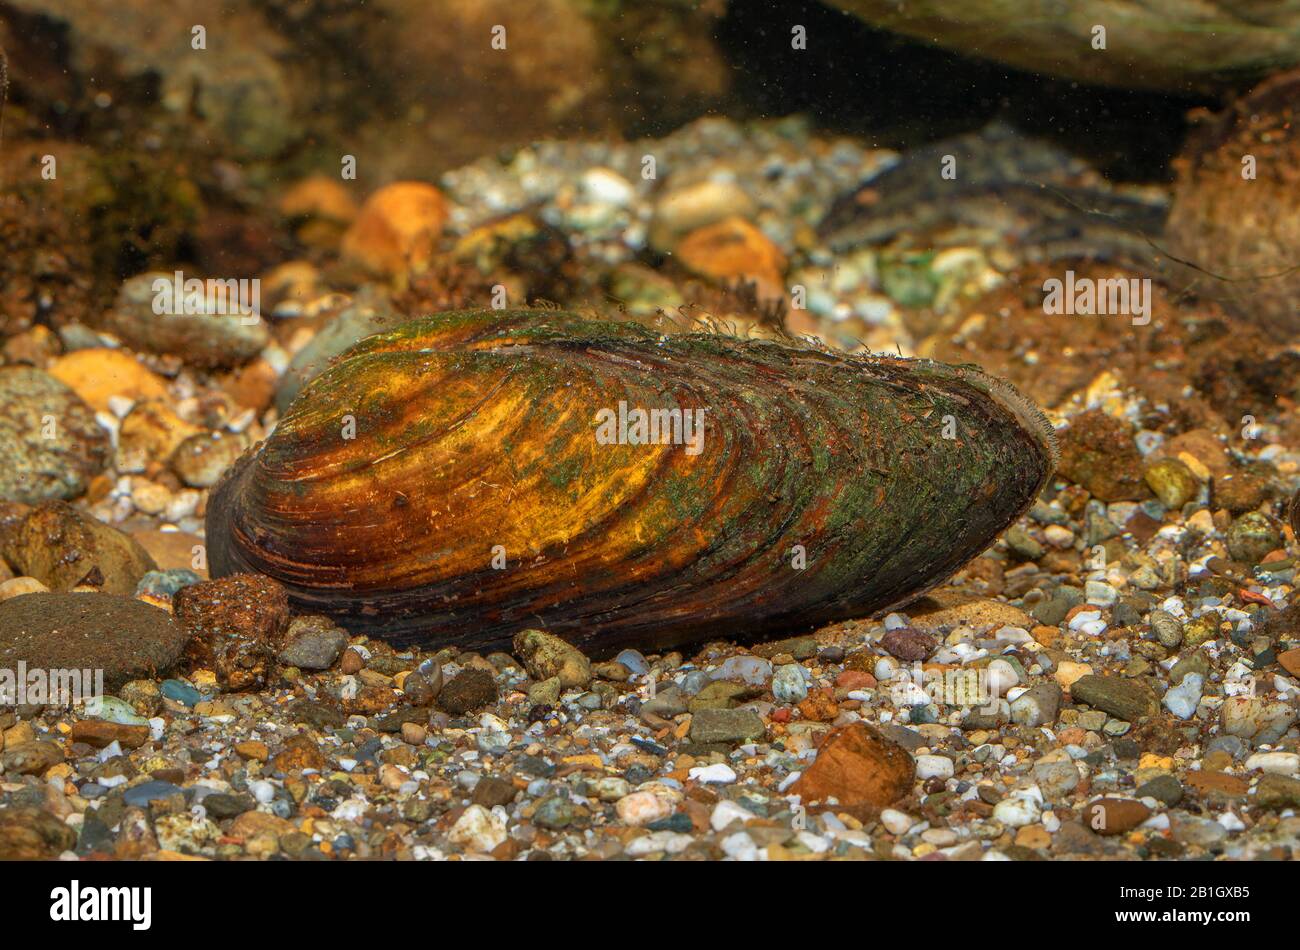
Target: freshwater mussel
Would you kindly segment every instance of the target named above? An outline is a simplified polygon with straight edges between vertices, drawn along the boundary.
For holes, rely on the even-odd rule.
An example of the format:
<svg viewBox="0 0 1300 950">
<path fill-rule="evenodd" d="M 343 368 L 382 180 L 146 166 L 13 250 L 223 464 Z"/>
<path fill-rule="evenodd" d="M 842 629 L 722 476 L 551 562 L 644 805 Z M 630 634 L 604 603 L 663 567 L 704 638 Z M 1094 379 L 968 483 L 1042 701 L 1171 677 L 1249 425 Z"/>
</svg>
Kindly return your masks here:
<svg viewBox="0 0 1300 950">
<path fill-rule="evenodd" d="M 789 633 L 902 604 L 941 582 L 981 551 L 1034 501 L 1056 462 L 1053 430 L 1038 410 L 1010 387 L 971 368 L 883 356 L 849 356 L 808 345 L 743 339 L 716 333 L 662 335 L 637 325 L 593 322 L 562 311 L 445 312 L 363 340 L 305 387 L 270 437 L 239 460 L 215 490 L 206 515 L 209 558 L 214 577 L 249 570 L 284 583 L 296 608 L 330 615 L 347 627 L 396 642 L 490 647 L 528 626 L 549 629 L 598 654 L 630 645 L 660 648 L 713 636 L 747 639 Z"/>
</svg>

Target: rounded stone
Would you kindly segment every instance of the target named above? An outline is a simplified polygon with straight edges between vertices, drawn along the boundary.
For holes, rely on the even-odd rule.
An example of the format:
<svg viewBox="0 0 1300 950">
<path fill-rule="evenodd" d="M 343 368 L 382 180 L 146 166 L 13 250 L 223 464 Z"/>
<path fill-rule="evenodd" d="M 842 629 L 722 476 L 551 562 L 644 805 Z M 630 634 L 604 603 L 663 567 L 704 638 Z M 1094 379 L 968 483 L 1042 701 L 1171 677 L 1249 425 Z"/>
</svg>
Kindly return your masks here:
<svg viewBox="0 0 1300 950">
<path fill-rule="evenodd" d="M 1144 474 L 1145 481 L 1166 508 L 1173 510 L 1179 510 L 1188 502 L 1195 498 L 1199 490 L 1199 483 L 1189 467 L 1180 460 L 1173 458 L 1162 458 L 1148 466 Z"/>
<path fill-rule="evenodd" d="M 1230 555 L 1234 560 L 1251 565 L 1259 564 L 1266 555 L 1282 546 L 1282 538 L 1279 531 L 1268 517 L 1257 512 L 1249 512 L 1234 521 L 1228 532 L 1227 542 Z"/>
<path fill-rule="evenodd" d="M 100 588 L 104 593 L 130 595 L 135 593 L 141 580 L 157 566 L 145 549 L 130 536 L 64 502 L 50 501 L 32 509 L 14 529 L 5 544 L 4 556 L 14 568 L 55 590 L 65 591 L 82 584 Z"/>
<path fill-rule="evenodd" d="M 68 386 L 43 371 L 27 366 L 0 367 L 0 457 L 6 461 L 0 468 L 0 499 L 31 504 L 47 500 L 74 498 L 84 493 L 91 478 L 104 470 L 111 451 L 109 434 L 95 421 L 94 411 Z"/>
<path fill-rule="evenodd" d="M 248 361 L 270 342 L 270 334 L 265 321 L 255 313 L 245 315 L 238 312 L 239 302 L 230 291 L 223 304 L 220 295 L 210 292 L 207 284 L 200 299 L 190 300 L 187 305 L 197 305 L 198 313 L 188 313 L 175 301 L 158 306 L 165 299 L 159 292 L 174 283 L 174 275 L 150 272 L 132 277 L 123 283 L 115 306 L 104 315 L 104 328 L 116 334 L 133 349 L 181 356 L 187 363 L 214 368 L 233 367 Z"/>
<path fill-rule="evenodd" d="M 185 633 L 165 611 L 131 598 L 103 593 L 46 593 L 27 595 L 0 603 L 0 668 L 14 669 L 21 660 L 28 669 L 102 670 L 105 690 L 115 691 L 131 680 L 155 677 L 176 665 L 186 641 Z"/>
</svg>

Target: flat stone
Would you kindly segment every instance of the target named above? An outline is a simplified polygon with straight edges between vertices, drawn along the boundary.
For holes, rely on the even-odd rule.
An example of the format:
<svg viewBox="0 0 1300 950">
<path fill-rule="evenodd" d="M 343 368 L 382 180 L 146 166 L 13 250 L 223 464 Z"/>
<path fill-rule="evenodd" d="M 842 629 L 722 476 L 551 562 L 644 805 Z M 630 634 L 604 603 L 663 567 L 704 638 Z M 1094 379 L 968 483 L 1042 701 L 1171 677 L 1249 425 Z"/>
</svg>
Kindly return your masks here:
<svg viewBox="0 0 1300 950">
<path fill-rule="evenodd" d="M 1261 807 L 1280 810 L 1287 808 L 1300 808 L 1300 779 L 1277 774 L 1264 774 L 1260 778 L 1256 787 L 1253 803 Z"/>
<path fill-rule="evenodd" d="M 103 670 L 104 688 L 111 693 L 133 679 L 153 678 L 177 665 L 186 640 L 185 631 L 163 610 L 131 598 L 99 593 L 47 593 L 26 595 L 0 603 L 0 667 L 13 669 L 20 660 L 29 668 Z"/>
<path fill-rule="evenodd" d="M 1186 784 L 1202 795 L 1208 797 L 1240 798 L 1246 796 L 1250 783 L 1244 778 L 1221 772 L 1201 769 L 1187 774 Z"/>
<path fill-rule="evenodd" d="M 1083 821 L 1098 834 L 1108 836 L 1122 834 L 1138 826 L 1151 815 L 1151 810 L 1138 800 L 1105 797 L 1092 802 L 1083 811 Z"/>
<path fill-rule="evenodd" d="M 1112 676 L 1090 674 L 1079 678 L 1071 686 L 1071 694 L 1074 701 L 1092 706 L 1126 722 L 1136 723 L 1154 714 L 1159 709 L 1154 694 L 1138 681 Z"/>
<path fill-rule="evenodd" d="M 690 727 L 690 739 L 696 743 L 734 743 L 762 738 L 766 730 L 761 717 L 753 710 L 740 708 L 736 709 L 702 709 L 693 714 Z"/>
<path fill-rule="evenodd" d="M 800 795 L 804 804 L 823 803 L 835 798 L 839 808 L 874 814 L 910 794 L 916 777 L 916 764 L 906 749 L 864 723 L 856 722 L 831 731 L 822 742 L 816 758 L 790 789 L 790 793 Z"/>
<path fill-rule="evenodd" d="M 72 741 L 84 743 L 94 748 L 104 748 L 117 741 L 124 749 L 137 749 L 150 739 L 150 727 L 146 725 L 119 724 L 102 720 L 80 720 L 72 725 L 69 736 Z"/>
</svg>

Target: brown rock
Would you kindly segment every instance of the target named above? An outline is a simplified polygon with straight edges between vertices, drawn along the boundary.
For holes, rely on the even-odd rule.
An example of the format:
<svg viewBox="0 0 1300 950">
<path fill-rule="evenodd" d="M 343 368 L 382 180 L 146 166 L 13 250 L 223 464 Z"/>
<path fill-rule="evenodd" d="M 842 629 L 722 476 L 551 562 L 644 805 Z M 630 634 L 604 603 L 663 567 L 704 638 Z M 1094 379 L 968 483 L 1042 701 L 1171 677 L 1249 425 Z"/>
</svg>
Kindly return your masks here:
<svg viewBox="0 0 1300 950">
<path fill-rule="evenodd" d="M 1150 494 L 1143 477 L 1143 464 L 1130 427 L 1100 410 L 1092 410 L 1075 417 L 1068 428 L 1059 433 L 1060 460 L 1057 469 L 1061 476 L 1085 488 L 1095 497 L 1105 501 L 1141 500 Z"/>
<path fill-rule="evenodd" d="M 119 472 L 128 473 L 144 472 L 151 463 L 164 463 L 184 440 L 200 432 L 200 428 L 181 419 L 163 399 L 156 398 L 139 402 L 122 421 L 115 457 L 115 465 Z"/>
<path fill-rule="evenodd" d="M 365 660 L 362 654 L 358 650 L 348 649 L 343 652 L 339 671 L 345 675 L 354 675 L 360 672 L 365 666 Z"/>
<path fill-rule="evenodd" d="M 75 391 L 85 402 L 98 411 L 109 411 L 109 399 L 118 396 L 137 401 L 152 399 L 166 401 L 168 395 L 165 381 L 145 367 L 128 350 L 105 348 L 91 348 L 71 352 L 57 360 L 50 366 L 49 373 Z"/>
<path fill-rule="evenodd" d="M 351 222 L 357 215 L 357 205 L 351 193 L 338 178 L 322 174 L 315 174 L 302 179 L 290 187 L 279 199 L 279 210 L 285 217 L 294 218 L 317 217 L 344 223 Z"/>
<path fill-rule="evenodd" d="M 1249 782 L 1244 778 L 1222 772 L 1202 769 L 1190 772 L 1187 776 L 1184 784 L 1192 788 L 1203 796 L 1211 798 L 1218 797 L 1236 798 L 1245 796 L 1249 789 Z"/>
<path fill-rule="evenodd" d="M 864 723 L 856 722 L 831 731 L 824 740 L 814 761 L 789 790 L 806 804 L 825 803 L 833 797 L 838 803 L 837 810 L 874 814 L 909 794 L 915 779 L 915 763 L 905 748 Z"/>
<path fill-rule="evenodd" d="M 131 537 L 63 502 L 50 501 L 33 508 L 16 530 L 4 555 L 18 573 L 38 579 L 53 591 L 67 591 L 84 582 L 107 593 L 132 596 L 143 574 L 158 567 L 147 552 Z"/>
<path fill-rule="evenodd" d="M 324 771 L 327 767 L 327 760 L 315 742 L 305 734 L 294 735 L 287 741 L 282 749 L 270 762 L 270 766 L 273 771 L 284 773 L 309 769 Z"/>
<path fill-rule="evenodd" d="M 116 741 L 125 749 L 138 749 L 150 739 L 150 727 L 146 725 L 119 724 L 102 720 L 80 720 L 72 725 L 70 735 L 71 741 L 84 743 L 101 750 Z"/>
<path fill-rule="evenodd" d="M 238 433 L 203 432 L 185 439 L 176 449 L 170 460 L 172 469 L 184 484 L 193 488 L 211 488 L 229 468 L 233 465 L 249 446 L 248 436 Z"/>
<path fill-rule="evenodd" d="M 1175 436 L 1162 446 L 1160 454 L 1167 457 L 1176 457 L 1185 452 L 1206 467 L 1215 479 L 1225 478 L 1232 472 L 1230 460 L 1223 442 L 1207 429 L 1193 429 Z"/>
<path fill-rule="evenodd" d="M 30 668 L 102 670 L 106 690 L 115 690 L 131 680 L 152 677 L 174 668 L 180 656 L 187 636 L 165 611 L 129 597 L 97 593 L 49 593 L 24 595 L 0 603 L 0 668 L 13 668 L 21 660 Z"/>
<path fill-rule="evenodd" d="M 41 809 L 30 807 L 0 808 L 0 861 L 28 861 L 53 859 L 76 846 L 77 836 L 75 831 L 53 815 Z"/>
<path fill-rule="evenodd" d="M 233 749 L 241 759 L 262 762 L 267 761 L 269 757 L 269 749 L 265 743 L 257 740 L 248 740 L 236 744 Z"/>
<path fill-rule="evenodd" d="M 1295 676 L 1300 676 L 1300 648 L 1293 648 L 1278 655 L 1277 660 L 1279 664 L 1291 674 Z"/>
<path fill-rule="evenodd" d="M 881 639 L 880 646 L 887 652 L 898 659 L 910 662 L 924 660 L 934 651 L 936 644 L 935 638 L 919 630 L 905 627 L 887 631 Z"/>
<path fill-rule="evenodd" d="M 1244 473 L 1237 473 L 1214 480 L 1214 498 L 1216 505 L 1225 508 L 1234 514 L 1239 514 L 1256 509 L 1267 500 L 1270 493 L 1269 481 L 1261 476 Z"/>
<path fill-rule="evenodd" d="M 37 741 L 14 745 L 7 739 L 5 752 L 0 753 L 0 771 L 8 775 L 31 775 L 40 776 L 52 767 L 64 762 L 64 753 L 56 743 L 45 741 Z"/>
<path fill-rule="evenodd" d="M 1083 821 L 1097 833 L 1106 836 L 1122 834 L 1138 826 L 1150 816 L 1152 810 L 1137 800 L 1105 797 L 1090 803 L 1084 810 Z"/>
<path fill-rule="evenodd" d="M 438 189 L 424 182 L 406 181 L 387 185 L 370 196 L 343 238 L 341 248 L 343 254 L 372 271 L 393 276 L 429 262 L 448 215 L 448 202 Z"/>
<path fill-rule="evenodd" d="M 813 722 L 829 722 L 834 720 L 839 712 L 838 705 L 834 698 L 833 691 L 828 689 L 819 689 L 811 691 L 809 696 L 798 704 L 801 716 L 806 720 Z"/>
<path fill-rule="evenodd" d="M 466 668 L 445 684 L 437 697 L 437 704 L 447 712 L 458 715 L 474 711 L 496 702 L 498 693 L 495 681 L 492 675 L 483 670 L 475 668 Z"/>
<path fill-rule="evenodd" d="M 277 838 L 297 830 L 292 822 L 274 815 L 255 810 L 251 810 L 243 813 L 234 819 L 228 832 L 231 836 L 245 839 L 249 839 L 262 835 L 270 835 Z"/>
<path fill-rule="evenodd" d="M 755 281 L 760 298 L 784 297 L 783 277 L 787 263 L 783 254 L 763 232 L 742 217 L 734 215 L 693 231 L 678 244 L 676 255 L 683 265 L 698 274 L 716 280 L 726 281 L 741 278 Z"/>
<path fill-rule="evenodd" d="M 1300 807 L 1300 779 L 1270 773 L 1261 776 L 1256 788 L 1254 803 L 1263 808 L 1279 809 Z"/>
<path fill-rule="evenodd" d="M 183 532 L 167 532 L 147 529 L 132 532 L 131 536 L 155 561 L 159 570 L 186 569 L 193 570 L 205 579 L 209 576 L 203 539 L 194 534 Z"/>
<path fill-rule="evenodd" d="M 260 575 L 236 574 L 216 580 L 202 582 L 182 589 L 174 598 L 174 614 L 191 638 L 186 651 L 186 659 L 192 667 L 212 669 L 223 689 L 235 691 L 262 685 L 274 658 L 282 648 L 289 615 L 287 592 L 279 583 Z"/>
</svg>

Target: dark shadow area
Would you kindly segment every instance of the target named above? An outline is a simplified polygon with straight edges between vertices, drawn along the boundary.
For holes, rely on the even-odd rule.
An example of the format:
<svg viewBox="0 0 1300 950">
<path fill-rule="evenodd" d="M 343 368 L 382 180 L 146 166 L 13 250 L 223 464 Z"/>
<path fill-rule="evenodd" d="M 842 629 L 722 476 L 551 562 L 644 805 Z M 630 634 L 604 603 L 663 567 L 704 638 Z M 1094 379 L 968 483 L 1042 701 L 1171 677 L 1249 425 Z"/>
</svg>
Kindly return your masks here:
<svg viewBox="0 0 1300 950">
<path fill-rule="evenodd" d="M 772 0 L 760 3 L 732 3 L 717 36 L 738 74 L 732 84 L 738 99 L 731 107 L 731 115 L 772 116 L 806 112 L 822 128 L 862 136 L 880 146 L 905 148 L 979 128 L 996 118 L 1067 147 L 1115 180 L 1159 181 L 1170 178 L 1169 161 L 1180 150 L 1187 127 L 1186 114 L 1195 106 L 1216 104 L 1210 100 L 1092 86 L 1044 76 L 962 56 L 872 28 L 853 17 L 810 0 Z M 796 23 L 807 28 L 808 49 L 791 50 L 791 29 Z"/>
</svg>

